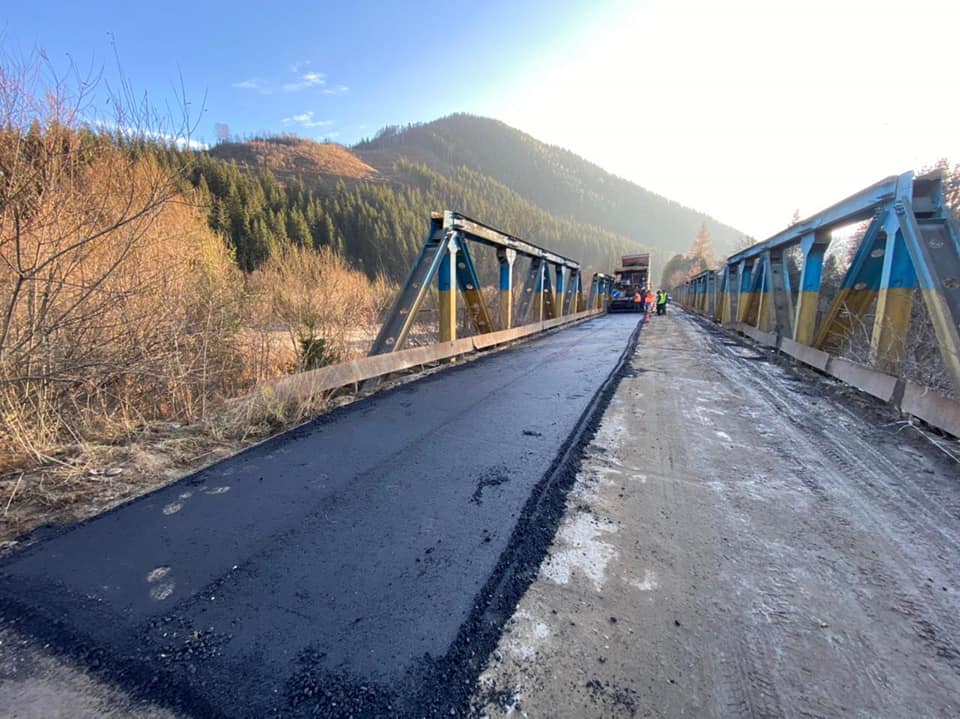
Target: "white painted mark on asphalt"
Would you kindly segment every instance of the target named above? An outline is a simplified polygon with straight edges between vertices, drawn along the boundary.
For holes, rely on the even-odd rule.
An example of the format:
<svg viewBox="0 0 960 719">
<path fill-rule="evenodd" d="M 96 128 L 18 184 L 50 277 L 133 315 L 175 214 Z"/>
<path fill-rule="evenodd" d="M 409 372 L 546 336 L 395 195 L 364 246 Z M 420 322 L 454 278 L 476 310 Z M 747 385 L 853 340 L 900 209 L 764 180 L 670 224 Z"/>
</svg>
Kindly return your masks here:
<svg viewBox="0 0 960 719">
<path fill-rule="evenodd" d="M 192 495 L 193 493 L 189 491 L 185 492 L 184 492 L 179 495 L 179 499 L 184 500 L 188 499 L 193 496 Z"/>
<path fill-rule="evenodd" d="M 164 515 L 171 515 L 176 513 L 180 511 L 183 507 L 183 503 L 179 502 L 172 502 L 163 507 L 162 511 Z"/>
<path fill-rule="evenodd" d="M 156 601 L 162 601 L 168 598 L 173 594 L 175 586 L 174 582 L 170 581 L 155 585 L 150 591 L 150 597 Z"/>
<path fill-rule="evenodd" d="M 157 582 L 167 576 L 170 572 L 171 568 L 167 566 L 162 566 L 154 569 L 147 574 L 146 581 L 149 583 Z"/>
<path fill-rule="evenodd" d="M 205 490 L 205 494 L 210 495 L 218 495 L 226 493 L 230 490 L 230 486 L 219 486 Z"/>
<path fill-rule="evenodd" d="M 732 439 L 728 433 L 721 431 L 715 431 L 716 436 L 721 439 L 725 441 L 732 441 Z"/>
</svg>

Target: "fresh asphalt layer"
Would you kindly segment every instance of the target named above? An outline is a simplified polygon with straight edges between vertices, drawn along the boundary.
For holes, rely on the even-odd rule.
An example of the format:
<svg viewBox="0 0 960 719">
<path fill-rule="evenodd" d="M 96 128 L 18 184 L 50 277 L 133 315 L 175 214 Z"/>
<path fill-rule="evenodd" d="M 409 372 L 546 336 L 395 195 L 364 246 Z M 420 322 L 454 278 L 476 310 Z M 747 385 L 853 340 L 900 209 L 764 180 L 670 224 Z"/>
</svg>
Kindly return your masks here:
<svg viewBox="0 0 960 719">
<path fill-rule="evenodd" d="M 31 546 L 0 565 L 0 620 L 14 623 L 123 688 L 192 716 L 280 716 L 449 715 L 463 712 L 482 661 L 540 561 L 559 518 L 578 449 L 610 393 L 638 329 L 638 315 L 605 316 L 370 397 L 254 447 L 158 491 Z"/>
</svg>

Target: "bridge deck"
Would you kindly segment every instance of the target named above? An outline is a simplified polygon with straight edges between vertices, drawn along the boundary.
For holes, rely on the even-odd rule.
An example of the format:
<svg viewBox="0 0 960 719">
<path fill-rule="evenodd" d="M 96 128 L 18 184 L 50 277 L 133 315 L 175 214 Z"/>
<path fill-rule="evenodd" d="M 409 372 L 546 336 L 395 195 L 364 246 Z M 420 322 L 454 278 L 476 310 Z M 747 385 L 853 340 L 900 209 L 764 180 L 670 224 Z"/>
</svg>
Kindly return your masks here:
<svg viewBox="0 0 960 719">
<path fill-rule="evenodd" d="M 595 404 L 595 396 L 618 366 L 637 325 L 637 315 L 603 317 L 370 398 L 255 448 L 26 550 L 0 566 L 0 602 L 5 620 L 30 618 L 18 624 L 106 674 L 108 678 L 193 715 L 226 716 L 310 715 L 339 716 L 419 713 L 428 703 L 446 716 L 461 697 L 472 667 L 483 659 L 485 629 L 497 620 L 479 611 L 490 607 L 488 593 L 510 591 L 491 584 L 491 578 L 509 584 L 523 568 L 523 552 L 537 541 L 513 536 L 518 527 L 549 538 L 547 507 L 533 506 L 545 477 Z M 502 562 L 506 550 L 517 562 L 508 568 Z"/>
<path fill-rule="evenodd" d="M 777 364 L 767 354 L 725 336 L 706 322 L 674 310 L 644 327 L 635 356 L 600 426 L 547 562 L 521 603 L 484 680 L 502 702 L 490 701 L 489 714 L 500 717 L 517 699 L 529 716 L 790 717 L 960 717 L 960 474 L 957 464 L 909 428 L 894 424 L 882 404 L 812 372 Z"/>
<path fill-rule="evenodd" d="M 54 686 L 59 704 L 10 670 L 19 660 L 8 628 L 71 653 L 80 664 L 189 716 L 370 716 L 460 714 L 471 679 L 485 669 L 477 703 L 493 716 L 518 707 L 532 717 L 659 716 L 960 716 L 960 487 L 956 464 L 886 414 L 883 406 L 808 370 L 789 368 L 682 311 L 672 310 L 643 329 L 566 503 L 540 483 L 619 359 L 637 322 L 632 314 L 605 317 L 377 396 L 43 543 L 0 567 L 0 704 L 19 717 L 64 716 L 102 716 L 109 701 L 84 712 L 68 682 Z M 531 575 L 536 575 L 502 636 L 499 628 Z M 110 716 L 126 716 L 118 699 Z"/>
</svg>

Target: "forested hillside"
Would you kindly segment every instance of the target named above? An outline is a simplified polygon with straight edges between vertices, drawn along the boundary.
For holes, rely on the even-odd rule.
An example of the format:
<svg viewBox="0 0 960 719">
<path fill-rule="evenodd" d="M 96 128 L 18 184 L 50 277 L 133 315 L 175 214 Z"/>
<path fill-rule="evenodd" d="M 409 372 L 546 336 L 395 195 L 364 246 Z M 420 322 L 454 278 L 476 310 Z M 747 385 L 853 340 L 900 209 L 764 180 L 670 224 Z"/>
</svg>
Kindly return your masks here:
<svg viewBox="0 0 960 719">
<path fill-rule="evenodd" d="M 461 165 L 502 183 L 524 198 L 552 214 L 597 226 L 609 232 L 624 236 L 637 243 L 672 255 L 688 246 L 702 224 L 706 223 L 719 255 L 725 255 L 741 240 L 743 233 L 710 217 L 613 175 L 567 150 L 546 144 L 499 121 L 465 114 L 455 114 L 429 123 L 402 128 L 390 127 L 382 129 L 374 139 L 362 142 L 354 148 L 363 160 L 384 172 L 397 157 L 403 156 L 425 164 L 435 171 L 451 177 Z M 651 142 L 654 138 L 638 138 L 637 142 Z"/>
<path fill-rule="evenodd" d="M 205 208 L 211 228 L 227 236 L 242 270 L 253 271 L 284 246 L 329 247 L 372 277 L 381 275 L 397 283 L 402 280 L 419 250 L 433 210 L 456 209 L 519 236 L 569 256 L 594 269 L 608 269 L 616 265 L 620 255 L 645 248 L 602 227 L 551 214 L 495 180 L 460 165 L 444 175 L 399 155 L 381 175 L 368 174 L 365 178 L 343 177 L 325 172 L 320 152 L 334 149 L 341 164 L 349 153 L 340 147 L 285 137 L 263 139 L 247 145 L 233 143 L 202 153 L 162 149 L 165 161 L 199 191 L 199 203 Z M 358 160 L 350 167 L 367 167 Z"/>
</svg>

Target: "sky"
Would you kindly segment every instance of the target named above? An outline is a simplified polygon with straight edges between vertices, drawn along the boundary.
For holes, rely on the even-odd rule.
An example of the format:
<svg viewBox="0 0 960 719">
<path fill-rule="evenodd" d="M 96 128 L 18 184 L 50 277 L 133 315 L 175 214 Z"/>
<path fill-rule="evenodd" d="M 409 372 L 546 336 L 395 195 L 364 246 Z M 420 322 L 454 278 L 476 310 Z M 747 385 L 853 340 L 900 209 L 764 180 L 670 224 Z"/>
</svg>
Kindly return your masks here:
<svg viewBox="0 0 960 719">
<path fill-rule="evenodd" d="M 84 110 L 93 121 L 112 122 L 108 90 L 118 92 L 120 73 L 136 94 L 164 112 L 186 98 L 193 141 L 215 142 L 220 122 L 235 136 L 286 132 L 350 145 L 388 125 L 429 121 L 457 111 L 497 118 L 546 142 L 565 147 L 612 172 L 762 240 L 786 226 L 796 209 L 805 217 L 886 176 L 925 167 L 944 157 L 960 163 L 960 97 L 951 82 L 960 9 L 958 0 L 633 0 L 499 0 L 315 1 L 203 3 L 58 2 L 8 3 L 0 11 L 0 44 L 9 62 L 42 50 L 53 72 L 100 80 Z"/>
</svg>

